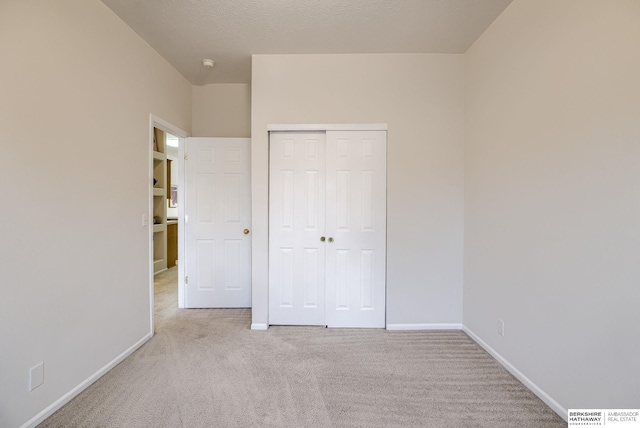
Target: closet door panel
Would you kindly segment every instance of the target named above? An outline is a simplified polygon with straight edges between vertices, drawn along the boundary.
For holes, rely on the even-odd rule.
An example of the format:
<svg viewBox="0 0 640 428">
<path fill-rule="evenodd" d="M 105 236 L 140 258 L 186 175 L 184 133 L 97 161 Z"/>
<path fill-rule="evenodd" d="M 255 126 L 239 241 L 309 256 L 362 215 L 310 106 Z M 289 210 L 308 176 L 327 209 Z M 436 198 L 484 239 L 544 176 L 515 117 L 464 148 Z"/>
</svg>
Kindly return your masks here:
<svg viewBox="0 0 640 428">
<path fill-rule="evenodd" d="M 325 231 L 325 132 L 310 133 L 272 132 L 270 136 L 269 211 L 269 325 L 325 325 L 325 307 L 324 303 L 325 289 L 325 242 L 320 241 Z"/>
<path fill-rule="evenodd" d="M 326 324 L 331 327 L 360 327 L 383 328 L 385 324 L 386 240 L 386 131 L 327 131 L 326 163 L 326 224 L 328 237 L 326 257 Z"/>
</svg>

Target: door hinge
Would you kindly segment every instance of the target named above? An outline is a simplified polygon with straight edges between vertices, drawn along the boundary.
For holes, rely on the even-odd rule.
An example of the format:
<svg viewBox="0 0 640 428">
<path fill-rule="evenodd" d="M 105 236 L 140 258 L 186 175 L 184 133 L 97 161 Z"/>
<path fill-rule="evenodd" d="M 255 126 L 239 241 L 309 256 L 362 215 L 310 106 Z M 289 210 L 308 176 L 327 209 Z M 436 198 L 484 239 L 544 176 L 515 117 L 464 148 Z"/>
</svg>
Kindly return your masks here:
<svg viewBox="0 0 640 428">
<path fill-rule="evenodd" d="M 185 276 L 185 284 L 188 284 L 188 276 Z"/>
<path fill-rule="evenodd" d="M 188 153 L 185 153 L 184 156 L 184 160 L 188 160 Z"/>
</svg>

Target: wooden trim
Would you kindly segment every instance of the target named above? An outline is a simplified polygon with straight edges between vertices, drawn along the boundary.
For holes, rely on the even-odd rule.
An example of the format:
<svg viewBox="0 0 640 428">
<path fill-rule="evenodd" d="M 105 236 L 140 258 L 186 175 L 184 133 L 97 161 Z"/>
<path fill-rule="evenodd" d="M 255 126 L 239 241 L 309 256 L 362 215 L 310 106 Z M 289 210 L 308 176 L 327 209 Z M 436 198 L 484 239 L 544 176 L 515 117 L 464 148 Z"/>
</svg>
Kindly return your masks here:
<svg viewBox="0 0 640 428">
<path fill-rule="evenodd" d="M 378 123 L 376 124 L 267 124 L 267 131 L 388 131 L 388 124 Z"/>
<path fill-rule="evenodd" d="M 396 331 L 404 331 L 427 330 L 462 330 L 462 324 L 454 323 L 425 323 L 423 324 L 387 324 L 386 329 Z"/>
</svg>

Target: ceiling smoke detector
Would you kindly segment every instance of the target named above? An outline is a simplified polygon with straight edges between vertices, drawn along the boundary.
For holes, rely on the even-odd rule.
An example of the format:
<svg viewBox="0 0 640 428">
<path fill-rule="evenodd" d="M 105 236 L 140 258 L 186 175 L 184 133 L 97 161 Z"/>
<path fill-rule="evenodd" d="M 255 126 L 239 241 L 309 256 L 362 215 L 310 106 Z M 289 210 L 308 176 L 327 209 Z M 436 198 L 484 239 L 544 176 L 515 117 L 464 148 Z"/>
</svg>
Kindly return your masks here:
<svg viewBox="0 0 640 428">
<path fill-rule="evenodd" d="M 208 69 L 212 69 L 214 67 L 215 63 L 215 61 L 211 59 L 203 59 L 202 62 L 203 66 Z"/>
</svg>

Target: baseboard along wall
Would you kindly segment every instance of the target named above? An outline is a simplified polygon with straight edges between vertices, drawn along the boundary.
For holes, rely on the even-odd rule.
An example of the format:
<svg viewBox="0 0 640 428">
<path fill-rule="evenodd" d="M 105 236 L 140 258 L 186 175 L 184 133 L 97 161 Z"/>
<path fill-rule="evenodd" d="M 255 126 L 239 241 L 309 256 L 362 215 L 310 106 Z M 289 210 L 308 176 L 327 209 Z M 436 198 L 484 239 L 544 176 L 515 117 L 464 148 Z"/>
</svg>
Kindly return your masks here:
<svg viewBox="0 0 640 428">
<path fill-rule="evenodd" d="M 256 323 L 252 323 L 251 326 L 251 330 L 267 330 L 268 328 L 268 324 Z"/>
<path fill-rule="evenodd" d="M 110 362 L 96 372 L 53 403 L 20 427 L 22 428 L 34 428 L 58 410 L 75 397 L 125 359 L 153 337 L 153 333 L 149 332 L 141 339 Z"/>
<path fill-rule="evenodd" d="M 429 324 L 387 324 L 386 329 L 392 331 L 400 331 L 423 330 L 462 330 L 462 324 L 452 323 L 431 323 Z"/>
<path fill-rule="evenodd" d="M 485 342 L 471 330 L 467 327 L 463 325 L 462 330 L 473 340 L 495 359 L 508 371 L 517 379 L 522 383 L 555 412 L 566 421 L 568 421 L 568 410 L 562 406 L 542 389 L 521 372 L 501 355 Z"/>
</svg>

